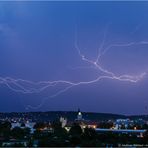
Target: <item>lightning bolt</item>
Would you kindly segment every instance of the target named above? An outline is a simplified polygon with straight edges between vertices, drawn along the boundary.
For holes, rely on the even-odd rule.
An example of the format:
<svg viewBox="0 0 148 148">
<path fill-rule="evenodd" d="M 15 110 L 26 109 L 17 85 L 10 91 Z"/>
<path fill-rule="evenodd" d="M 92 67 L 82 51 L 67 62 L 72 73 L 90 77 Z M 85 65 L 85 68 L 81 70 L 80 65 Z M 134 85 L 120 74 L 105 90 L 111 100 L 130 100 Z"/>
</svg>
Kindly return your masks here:
<svg viewBox="0 0 148 148">
<path fill-rule="evenodd" d="M 90 67 L 84 67 L 86 68 L 93 68 L 98 71 L 102 73 L 102 75 L 99 74 L 96 78 L 88 81 L 83 81 L 75 82 L 63 80 L 49 81 L 41 81 L 37 82 L 21 79 L 14 79 L 10 77 L 0 77 L 0 84 L 4 84 L 5 85 L 10 89 L 15 92 L 20 93 L 27 94 L 40 93 L 46 90 L 47 89 L 55 87 L 61 85 L 63 86 L 62 89 L 61 89 L 55 93 L 47 97 L 42 99 L 41 103 L 37 106 L 35 106 L 27 105 L 26 109 L 30 109 L 29 108 L 33 109 L 37 109 L 41 107 L 45 102 L 47 99 L 56 97 L 57 96 L 67 91 L 73 87 L 75 87 L 81 85 L 88 85 L 90 84 L 99 82 L 101 80 L 106 79 L 110 79 L 120 81 L 128 82 L 132 83 L 136 83 L 142 79 L 147 74 L 146 72 L 142 72 L 141 74 L 135 76 L 133 75 L 124 74 L 122 75 L 117 75 L 113 72 L 106 69 L 101 65 L 101 58 L 112 48 L 119 47 L 127 47 L 139 45 L 148 45 L 148 41 L 132 42 L 121 44 L 114 44 L 108 45 L 105 49 L 105 46 L 104 48 L 107 31 L 107 28 L 106 31 L 104 33 L 102 42 L 99 47 L 97 51 L 98 51 L 96 58 L 93 60 L 89 59 L 86 55 L 82 53 L 82 51 L 79 47 L 77 39 L 77 34 L 76 34 L 74 46 L 78 54 L 82 61 L 90 65 L 88 66 Z M 83 68 L 83 67 L 77 67 L 79 68 Z"/>
</svg>

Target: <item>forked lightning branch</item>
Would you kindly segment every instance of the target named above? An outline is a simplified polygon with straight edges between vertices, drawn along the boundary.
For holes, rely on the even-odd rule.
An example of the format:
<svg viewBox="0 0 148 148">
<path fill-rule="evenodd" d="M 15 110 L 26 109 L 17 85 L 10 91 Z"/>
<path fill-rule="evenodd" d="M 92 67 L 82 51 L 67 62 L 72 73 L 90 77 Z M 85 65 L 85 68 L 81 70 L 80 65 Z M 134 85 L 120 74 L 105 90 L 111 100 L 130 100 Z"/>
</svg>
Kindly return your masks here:
<svg viewBox="0 0 148 148">
<path fill-rule="evenodd" d="M 148 41 L 131 42 L 123 44 L 111 44 L 106 47 L 104 47 L 105 43 L 106 33 L 105 31 L 103 38 L 103 40 L 98 49 L 98 54 L 97 54 L 95 59 L 94 60 L 90 59 L 85 55 L 84 51 L 81 50 L 78 44 L 77 38 L 77 34 L 76 36 L 74 45 L 79 57 L 80 57 L 83 62 L 85 62 L 91 66 L 87 68 L 92 70 L 92 66 L 93 67 L 103 74 L 99 75 L 98 73 L 98 76 L 94 79 L 87 81 L 82 81 L 76 82 L 64 80 L 46 81 L 42 81 L 36 82 L 28 80 L 20 79 L 14 79 L 11 77 L 0 77 L 0 84 L 3 84 L 7 86 L 8 88 L 17 93 L 28 94 L 34 94 L 41 93 L 44 91 L 57 86 L 60 85 L 64 86 L 59 90 L 53 94 L 43 99 L 39 105 L 34 107 L 30 105 L 27 106 L 27 108 L 32 108 L 36 109 L 40 107 L 44 104 L 47 99 L 55 97 L 67 91 L 73 87 L 75 87 L 81 85 L 86 85 L 99 82 L 100 80 L 105 79 L 110 79 L 118 81 L 123 81 L 131 83 L 136 83 L 145 77 L 144 76 L 148 73 L 145 71 L 139 72 L 139 74 L 132 75 L 126 74 L 118 75 L 114 73 L 114 72 L 104 68 L 101 64 L 101 60 L 106 53 L 112 48 L 119 48 L 124 47 L 126 51 L 126 47 L 134 47 L 138 45 L 148 45 Z"/>
</svg>

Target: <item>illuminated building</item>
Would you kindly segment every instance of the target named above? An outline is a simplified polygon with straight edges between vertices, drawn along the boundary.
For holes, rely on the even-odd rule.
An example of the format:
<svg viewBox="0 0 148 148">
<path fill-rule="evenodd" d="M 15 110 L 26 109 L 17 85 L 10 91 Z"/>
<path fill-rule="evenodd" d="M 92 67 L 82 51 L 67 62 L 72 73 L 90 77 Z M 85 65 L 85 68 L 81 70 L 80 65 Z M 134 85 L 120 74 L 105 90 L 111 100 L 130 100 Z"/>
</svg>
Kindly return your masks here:
<svg viewBox="0 0 148 148">
<path fill-rule="evenodd" d="M 81 109 L 78 109 L 77 120 L 83 120 L 81 111 L 79 110 Z"/>
</svg>

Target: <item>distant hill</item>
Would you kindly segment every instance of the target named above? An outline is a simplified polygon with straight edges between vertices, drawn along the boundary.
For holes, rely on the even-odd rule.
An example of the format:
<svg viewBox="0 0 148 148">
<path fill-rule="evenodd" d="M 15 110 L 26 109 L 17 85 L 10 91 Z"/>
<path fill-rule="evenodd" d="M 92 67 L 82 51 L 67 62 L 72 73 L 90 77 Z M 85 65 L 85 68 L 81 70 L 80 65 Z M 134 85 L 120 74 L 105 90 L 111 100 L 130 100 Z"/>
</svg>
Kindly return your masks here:
<svg viewBox="0 0 148 148">
<path fill-rule="evenodd" d="M 61 117 L 66 117 L 68 120 L 73 121 L 77 118 L 77 112 L 71 111 L 49 111 L 47 112 L 21 112 L 4 113 L 0 113 L 0 117 L 1 119 L 8 118 L 25 118 L 32 119 L 34 121 L 50 121 L 55 120 Z M 124 119 L 128 118 L 131 119 L 137 119 L 141 118 L 145 120 L 148 120 L 148 115 L 141 115 L 129 116 L 116 114 L 102 113 L 85 112 L 82 112 L 83 118 L 86 120 L 96 121 L 107 120 L 113 120 L 121 118 Z"/>
</svg>

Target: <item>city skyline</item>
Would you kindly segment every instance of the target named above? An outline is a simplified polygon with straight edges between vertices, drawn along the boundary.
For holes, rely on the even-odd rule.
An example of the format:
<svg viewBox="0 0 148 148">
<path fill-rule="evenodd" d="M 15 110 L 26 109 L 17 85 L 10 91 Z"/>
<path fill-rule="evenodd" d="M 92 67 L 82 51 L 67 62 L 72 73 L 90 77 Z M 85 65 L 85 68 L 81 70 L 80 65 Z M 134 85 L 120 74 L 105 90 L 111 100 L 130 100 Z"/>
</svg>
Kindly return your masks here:
<svg viewBox="0 0 148 148">
<path fill-rule="evenodd" d="M 148 6 L 147 2 L 59 2 L 23 2 L 17 1 L 15 2 L 0 2 L 0 62 L 1 71 L 0 78 L 0 112 L 15 111 L 30 111 L 63 110 L 75 110 L 79 107 L 84 111 L 126 114 L 148 114 L 147 76 L 148 70 L 148 31 L 147 27 L 148 23 L 147 15 L 148 11 Z"/>
</svg>

